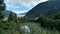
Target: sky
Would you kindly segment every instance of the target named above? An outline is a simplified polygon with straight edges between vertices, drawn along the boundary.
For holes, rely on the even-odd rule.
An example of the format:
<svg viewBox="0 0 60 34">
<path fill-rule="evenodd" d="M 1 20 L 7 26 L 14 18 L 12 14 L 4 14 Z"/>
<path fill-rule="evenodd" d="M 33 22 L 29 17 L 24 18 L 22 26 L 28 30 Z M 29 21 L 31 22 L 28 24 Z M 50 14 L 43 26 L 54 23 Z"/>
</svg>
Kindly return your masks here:
<svg viewBox="0 0 60 34">
<path fill-rule="evenodd" d="M 49 0 L 5 0 L 6 6 L 6 10 L 9 10 L 14 12 L 18 14 L 21 13 L 27 12 L 31 9 L 38 4 L 42 2 L 45 2 Z"/>
</svg>

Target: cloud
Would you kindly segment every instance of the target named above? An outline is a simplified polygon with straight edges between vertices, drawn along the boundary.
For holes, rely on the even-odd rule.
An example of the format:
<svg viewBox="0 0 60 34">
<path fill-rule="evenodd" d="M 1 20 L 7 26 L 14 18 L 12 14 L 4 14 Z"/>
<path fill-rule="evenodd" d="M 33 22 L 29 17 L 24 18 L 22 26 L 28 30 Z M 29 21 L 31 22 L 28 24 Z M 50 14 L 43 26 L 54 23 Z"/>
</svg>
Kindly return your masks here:
<svg viewBox="0 0 60 34">
<path fill-rule="evenodd" d="M 47 1 L 48 0 L 5 0 L 5 2 L 6 4 L 11 6 L 17 8 L 21 6 L 31 7 L 37 5 L 39 3 Z"/>
<path fill-rule="evenodd" d="M 5 0 L 6 6 L 7 6 L 6 9 L 9 10 L 10 10 L 17 13 L 24 12 L 25 12 L 29 10 L 35 6 L 39 3 L 49 1 L 47 0 Z"/>
<path fill-rule="evenodd" d="M 27 11 L 12 11 L 18 14 L 23 13 L 27 13 Z"/>
</svg>

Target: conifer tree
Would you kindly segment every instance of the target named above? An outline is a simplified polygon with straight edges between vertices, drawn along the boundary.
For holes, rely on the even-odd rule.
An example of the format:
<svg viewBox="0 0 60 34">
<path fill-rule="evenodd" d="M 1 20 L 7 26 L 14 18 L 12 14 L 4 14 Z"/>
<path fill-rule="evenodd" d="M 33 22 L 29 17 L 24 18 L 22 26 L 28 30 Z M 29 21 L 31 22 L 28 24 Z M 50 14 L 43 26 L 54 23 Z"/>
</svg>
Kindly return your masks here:
<svg viewBox="0 0 60 34">
<path fill-rule="evenodd" d="M 8 19 L 8 21 L 12 21 L 16 22 L 17 20 L 17 15 L 15 13 L 11 12 L 10 13 Z"/>
<path fill-rule="evenodd" d="M 6 7 L 4 1 L 5 0 L 0 0 L 0 20 L 4 19 L 3 18 L 3 14 L 2 13 L 5 9 Z"/>
</svg>

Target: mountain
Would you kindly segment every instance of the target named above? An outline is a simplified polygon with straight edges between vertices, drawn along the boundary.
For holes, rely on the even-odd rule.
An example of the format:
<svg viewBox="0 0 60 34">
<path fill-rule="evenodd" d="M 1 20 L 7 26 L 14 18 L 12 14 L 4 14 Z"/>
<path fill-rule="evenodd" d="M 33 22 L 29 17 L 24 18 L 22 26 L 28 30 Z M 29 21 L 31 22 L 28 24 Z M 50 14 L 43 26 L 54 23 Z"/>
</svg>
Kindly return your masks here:
<svg viewBox="0 0 60 34">
<path fill-rule="evenodd" d="M 8 18 L 9 15 L 11 11 L 5 10 L 4 12 L 3 10 L 4 18 Z"/>
<path fill-rule="evenodd" d="M 8 10 L 4 10 L 2 13 L 4 16 L 4 20 L 3 18 L 4 21 L 7 20 L 10 14 L 13 13 L 13 16 L 18 15 L 16 13 Z"/>
<path fill-rule="evenodd" d="M 40 3 L 36 6 L 30 10 L 28 11 L 30 12 L 26 13 L 25 18 L 26 18 L 30 19 L 35 18 L 42 14 L 45 14 L 43 15 L 48 16 L 59 11 L 60 9 L 60 0 L 52 0 L 48 1 L 45 2 L 41 3 Z"/>
<path fill-rule="evenodd" d="M 5 10 L 2 12 L 4 16 L 4 19 L 7 19 L 8 18 L 10 13 L 12 12 L 12 13 L 17 14 L 11 11 L 7 10 Z"/>
<path fill-rule="evenodd" d="M 8 17 L 10 13 L 10 12 L 14 13 L 14 12 L 7 10 L 5 10 L 2 12 L 4 15 L 4 19 L 8 19 Z M 24 17 L 26 14 L 26 12 L 22 13 L 17 14 L 17 17 Z M 15 13 L 15 14 L 16 14 L 17 13 Z"/>
</svg>

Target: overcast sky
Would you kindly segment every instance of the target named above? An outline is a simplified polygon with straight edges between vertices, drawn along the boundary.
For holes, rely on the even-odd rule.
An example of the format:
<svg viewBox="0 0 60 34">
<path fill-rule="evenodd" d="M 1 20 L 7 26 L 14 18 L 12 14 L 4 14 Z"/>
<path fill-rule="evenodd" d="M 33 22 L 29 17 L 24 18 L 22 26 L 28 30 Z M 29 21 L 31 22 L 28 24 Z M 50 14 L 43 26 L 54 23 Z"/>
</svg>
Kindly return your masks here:
<svg viewBox="0 0 60 34">
<path fill-rule="evenodd" d="M 39 3 L 49 1 L 47 0 L 5 0 L 6 5 L 6 9 L 12 11 L 16 13 L 21 13 L 29 11 L 31 9 Z"/>
</svg>

